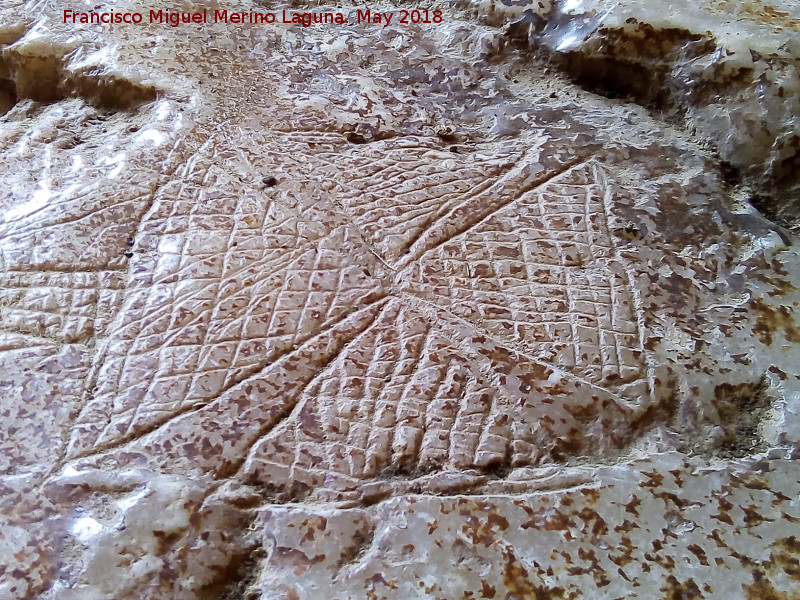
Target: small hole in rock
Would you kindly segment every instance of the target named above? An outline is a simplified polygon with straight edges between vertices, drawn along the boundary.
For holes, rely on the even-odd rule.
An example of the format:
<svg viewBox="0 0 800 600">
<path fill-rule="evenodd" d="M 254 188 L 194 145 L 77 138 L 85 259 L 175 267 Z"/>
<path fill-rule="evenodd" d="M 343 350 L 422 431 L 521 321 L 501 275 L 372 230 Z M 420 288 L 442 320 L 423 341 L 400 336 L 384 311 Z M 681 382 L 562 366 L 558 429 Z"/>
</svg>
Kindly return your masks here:
<svg viewBox="0 0 800 600">
<path fill-rule="evenodd" d="M 724 180 L 727 183 L 734 186 L 742 184 L 742 175 L 739 169 L 728 161 L 722 160 L 719 164 L 721 173 Z"/>
<path fill-rule="evenodd" d="M 271 177 L 266 177 L 263 179 L 263 183 L 268 187 L 275 187 L 278 183 L 278 179 L 273 176 L 269 176 Z"/>
<path fill-rule="evenodd" d="M 346 132 L 345 136 L 348 142 L 356 144 L 364 144 L 368 142 L 363 135 L 355 132 Z"/>
</svg>

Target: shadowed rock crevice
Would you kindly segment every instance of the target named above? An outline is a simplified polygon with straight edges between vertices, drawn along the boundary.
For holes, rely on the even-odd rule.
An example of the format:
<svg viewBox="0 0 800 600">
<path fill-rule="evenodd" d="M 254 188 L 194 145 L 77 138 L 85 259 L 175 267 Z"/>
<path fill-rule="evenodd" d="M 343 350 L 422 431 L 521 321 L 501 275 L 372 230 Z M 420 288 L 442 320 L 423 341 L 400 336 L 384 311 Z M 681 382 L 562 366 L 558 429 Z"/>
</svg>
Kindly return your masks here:
<svg viewBox="0 0 800 600">
<path fill-rule="evenodd" d="M 553 37 L 558 28 L 544 29 L 523 19 L 510 24 L 506 30 L 506 36 L 517 45 L 533 50 L 538 58 L 548 60 L 584 89 L 611 98 L 627 100 L 655 110 L 680 112 L 675 86 L 675 66 L 716 50 L 714 38 L 695 34 L 685 29 L 673 28 L 657 30 L 646 24 L 631 30 L 601 28 L 583 45 L 575 49 L 561 49 L 558 39 Z M 711 85 L 692 90 L 691 98 L 695 103 L 704 98 L 709 99 L 713 91 Z"/>
<path fill-rule="evenodd" d="M 17 41 L 24 33 L 24 27 L 13 27 L 9 28 L 0 28 L 0 118 L 14 107 L 17 102 L 17 97 L 16 86 L 10 78 L 8 66 L 3 58 L 3 51 L 9 45 Z"/>
<path fill-rule="evenodd" d="M 12 83 L 7 80 L 0 80 L 0 116 L 4 115 L 16 105 L 17 101 L 15 88 Z"/>
<path fill-rule="evenodd" d="M 127 110 L 155 100 L 159 96 L 155 86 L 138 83 L 119 76 L 103 66 L 93 65 L 76 69 L 69 69 L 69 53 L 58 47 L 40 42 L 27 44 L 22 37 L 12 43 L 0 47 L 0 116 L 12 109 L 18 101 L 25 99 L 45 103 L 53 103 L 70 98 L 80 98 L 92 105 L 102 109 Z"/>
<path fill-rule="evenodd" d="M 236 553 L 232 558 L 227 568 L 213 584 L 200 591 L 198 595 L 199 600 L 256 600 L 261 597 L 257 584 L 258 584 L 266 555 L 263 547 L 259 546 L 254 542 L 250 548 L 245 551 Z"/>
</svg>

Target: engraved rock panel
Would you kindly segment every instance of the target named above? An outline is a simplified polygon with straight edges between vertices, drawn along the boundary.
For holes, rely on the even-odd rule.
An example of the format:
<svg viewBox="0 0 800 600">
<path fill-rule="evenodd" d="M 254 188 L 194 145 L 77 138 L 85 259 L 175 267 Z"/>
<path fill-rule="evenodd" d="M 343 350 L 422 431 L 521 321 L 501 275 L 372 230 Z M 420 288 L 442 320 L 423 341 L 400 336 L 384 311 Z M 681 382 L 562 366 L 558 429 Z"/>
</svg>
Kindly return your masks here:
<svg viewBox="0 0 800 600">
<path fill-rule="evenodd" d="M 119 441 L 152 429 L 174 416 L 208 403 L 344 319 L 360 305 L 372 303 L 383 295 L 381 284 L 341 248 L 347 244 L 346 224 L 335 228 L 306 226 L 291 208 L 256 188 L 242 194 L 243 182 L 214 166 L 210 157 L 197 156 L 179 181 L 167 185 L 140 228 L 142 256 L 135 256 L 131 266 L 136 277 L 111 333 L 113 338 L 106 351 L 94 395 L 84 410 L 71 437 L 70 453 L 74 455 L 103 444 Z M 169 192 L 178 193 L 175 203 Z"/>
<path fill-rule="evenodd" d="M 770 9 L 733 2 L 662 18 L 654 7 L 602 2 L 480 3 L 443 8 L 443 23 L 400 23 L 400 6 L 391 22 L 350 24 L 222 23 L 105 27 L 66 23 L 56 6 L 13 0 L 0 7 L 0 104 L 0 529 L 0 596 L 12 598 L 291 598 L 786 598 L 797 596 L 797 445 L 800 435 L 798 248 L 794 234 L 753 209 L 750 183 L 778 203 L 790 187 L 796 105 L 788 95 L 796 56 L 788 0 Z M 751 39 L 738 41 L 730 19 L 707 34 L 686 19 L 700 11 L 737 18 Z M 685 122 L 609 96 L 621 84 L 640 103 L 688 110 Z M 271 10 L 263 4 L 221 4 L 219 10 Z M 764 113 L 743 118 L 752 91 Z M 143 10 L 128 1 L 95 10 Z"/>
</svg>

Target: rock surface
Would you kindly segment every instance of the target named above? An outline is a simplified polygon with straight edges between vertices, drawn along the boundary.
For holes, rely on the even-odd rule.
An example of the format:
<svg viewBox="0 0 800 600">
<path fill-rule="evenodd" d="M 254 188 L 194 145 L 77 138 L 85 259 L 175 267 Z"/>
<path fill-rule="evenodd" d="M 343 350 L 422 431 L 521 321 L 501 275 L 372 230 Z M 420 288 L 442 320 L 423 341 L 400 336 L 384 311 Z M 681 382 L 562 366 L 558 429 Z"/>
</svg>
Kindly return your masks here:
<svg viewBox="0 0 800 600">
<path fill-rule="evenodd" d="M 356 598 L 793 598 L 800 595 L 800 473 L 796 459 L 800 430 L 800 261 L 796 236 L 800 128 L 797 1 L 658 5 L 591 1 L 474 3 L 368 7 L 396 13 L 391 23 L 357 23 L 356 8 L 296 4 L 285 12 L 342 12 L 349 25 L 281 23 L 284 6 L 188 2 L 180 10 L 277 11 L 277 23 L 82 25 L 39 3 L 13 0 L 0 8 L 0 452 L 0 597 L 57 599 Z M 172 9 L 156 0 L 145 9 L 132 2 L 98 3 L 98 13 Z M 400 23 L 402 10 L 441 10 L 441 23 Z M 763 218 L 751 201 L 787 227 Z"/>
</svg>

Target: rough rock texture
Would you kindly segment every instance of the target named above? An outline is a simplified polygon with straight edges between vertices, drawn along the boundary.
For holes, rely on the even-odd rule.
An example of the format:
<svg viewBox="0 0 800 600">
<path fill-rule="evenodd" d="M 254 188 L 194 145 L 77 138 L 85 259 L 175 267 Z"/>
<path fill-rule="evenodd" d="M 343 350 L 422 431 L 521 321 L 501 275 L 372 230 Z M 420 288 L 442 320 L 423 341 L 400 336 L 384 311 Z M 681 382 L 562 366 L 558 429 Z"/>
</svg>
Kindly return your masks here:
<svg viewBox="0 0 800 600">
<path fill-rule="evenodd" d="M 493 24 L 512 19 L 507 32 L 516 43 L 523 42 L 564 70 L 576 83 L 609 96 L 628 98 L 657 110 L 663 118 L 684 125 L 719 154 L 723 173 L 732 184 L 746 184 L 748 200 L 796 230 L 800 221 L 800 119 L 800 21 L 795 0 L 768 3 L 730 1 L 699 3 L 677 1 L 665 6 L 621 1 L 616 3 L 594 0 L 566 0 L 562 2 L 522 2 L 501 3 L 487 12 Z"/>
<path fill-rule="evenodd" d="M 400 24 L 402 6 L 370 6 L 396 12 L 391 24 L 356 23 L 355 8 L 316 7 L 349 15 L 353 24 L 300 26 L 280 22 L 282 6 L 246 4 L 245 10 L 278 10 L 275 24 L 64 25 L 61 9 L 15 0 L 0 8 L 0 454 L 0 597 L 64 599 L 349 598 L 795 598 L 800 596 L 800 474 L 795 458 L 800 434 L 800 258 L 794 233 L 760 215 L 747 200 L 759 193 L 771 215 L 790 225 L 797 212 L 798 86 L 797 3 L 724 2 L 677 9 L 594 2 L 437 4 L 443 23 Z M 100 12 L 172 8 L 117 2 L 94 6 Z M 243 10 L 240 6 L 188 2 L 181 10 Z"/>
</svg>

